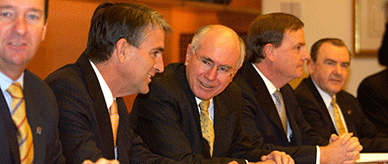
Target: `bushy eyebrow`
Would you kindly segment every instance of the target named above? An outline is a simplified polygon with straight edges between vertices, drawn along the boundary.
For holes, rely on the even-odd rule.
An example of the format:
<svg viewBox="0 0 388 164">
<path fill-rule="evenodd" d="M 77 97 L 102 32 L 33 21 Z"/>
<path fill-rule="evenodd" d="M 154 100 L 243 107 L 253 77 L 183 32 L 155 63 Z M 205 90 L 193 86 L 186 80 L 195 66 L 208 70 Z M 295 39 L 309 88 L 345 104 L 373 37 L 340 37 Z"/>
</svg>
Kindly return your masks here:
<svg viewBox="0 0 388 164">
<path fill-rule="evenodd" d="M 14 9 L 15 7 L 10 5 L 6 5 L 4 6 L 0 6 L 0 9 Z M 29 8 L 29 11 L 38 12 L 38 13 L 42 13 L 44 12 L 40 9 L 33 8 Z"/>
<path fill-rule="evenodd" d="M 43 13 L 43 11 L 39 9 L 33 8 L 31 8 L 30 11 L 36 12 Z"/>
<path fill-rule="evenodd" d="M 165 50 L 165 49 L 161 47 L 158 47 L 154 48 L 150 51 L 157 51 L 164 52 Z"/>
<path fill-rule="evenodd" d="M 12 9 L 14 7 L 12 6 L 7 5 L 5 6 L 0 6 L 0 9 Z"/>
<path fill-rule="evenodd" d="M 230 69 L 233 67 L 229 65 L 218 65 L 221 67 L 228 68 L 226 69 Z M 204 59 L 213 63 L 214 63 L 214 61 L 208 57 L 204 56 L 206 57 L 203 57 Z"/>
<path fill-rule="evenodd" d="M 337 61 L 330 59 L 325 59 L 324 62 L 327 62 L 328 61 L 337 63 Z"/>
<path fill-rule="evenodd" d="M 330 59 L 326 59 L 322 62 L 326 62 L 330 61 L 331 62 L 343 64 L 350 65 L 350 62 L 340 62 Z"/>
</svg>

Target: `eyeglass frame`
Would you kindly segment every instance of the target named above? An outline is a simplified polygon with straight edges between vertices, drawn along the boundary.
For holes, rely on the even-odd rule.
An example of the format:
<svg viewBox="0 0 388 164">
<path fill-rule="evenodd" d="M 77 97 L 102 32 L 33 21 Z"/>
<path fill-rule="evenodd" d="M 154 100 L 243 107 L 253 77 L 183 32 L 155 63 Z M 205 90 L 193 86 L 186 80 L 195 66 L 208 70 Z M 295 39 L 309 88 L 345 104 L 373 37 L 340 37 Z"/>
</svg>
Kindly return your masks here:
<svg viewBox="0 0 388 164">
<path fill-rule="evenodd" d="M 207 57 L 198 57 L 197 52 L 196 54 L 195 50 L 193 46 L 193 52 L 192 52 L 195 56 L 197 60 L 201 62 L 202 66 L 207 68 L 207 71 L 211 70 L 215 65 L 217 68 L 217 70 L 218 74 L 223 75 L 223 73 L 220 73 L 219 69 L 220 70 L 222 70 L 223 65 L 216 65 L 214 62 L 214 61 Z M 226 74 L 229 73 L 230 70 L 230 73 L 228 77 L 229 78 L 233 76 L 237 71 L 234 69 L 232 72 L 232 68 L 228 66 L 224 66 L 224 67 L 228 67 L 228 71 L 224 73 Z M 210 63 L 210 65 L 207 64 Z M 221 66 L 221 69 L 220 68 Z"/>
</svg>

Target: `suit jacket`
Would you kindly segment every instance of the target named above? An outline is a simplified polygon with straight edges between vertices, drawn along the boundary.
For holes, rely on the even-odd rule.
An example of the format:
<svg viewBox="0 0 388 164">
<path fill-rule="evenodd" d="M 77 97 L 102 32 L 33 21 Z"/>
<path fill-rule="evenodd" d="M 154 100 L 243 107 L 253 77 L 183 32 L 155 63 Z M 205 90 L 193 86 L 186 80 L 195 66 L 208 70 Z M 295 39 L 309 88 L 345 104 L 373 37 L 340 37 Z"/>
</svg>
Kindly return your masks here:
<svg viewBox="0 0 388 164">
<path fill-rule="evenodd" d="M 142 137 L 153 152 L 176 160 L 188 163 L 224 163 L 235 160 L 242 164 L 246 161 L 231 158 L 246 159 L 250 161 L 259 161 L 261 156 L 269 153 L 269 151 L 257 149 L 254 149 L 246 135 L 242 130 L 241 121 L 241 111 L 242 105 L 241 94 L 235 83 L 231 83 L 222 93 L 213 98 L 214 106 L 214 126 L 215 136 L 213 156 L 210 158 L 209 147 L 206 141 L 202 136 L 198 107 L 196 103 L 195 97 L 190 88 L 185 73 L 185 67 L 182 62 L 166 66 L 164 73 L 157 76 L 150 85 L 150 92 L 145 95 L 139 95 L 135 100 L 133 108 L 130 114 L 133 127 L 136 132 Z"/>
<path fill-rule="evenodd" d="M 45 80 L 53 90 L 58 101 L 60 122 L 59 124 L 60 136 L 63 147 L 64 155 L 70 163 L 80 163 L 86 159 L 94 161 L 102 157 L 109 159 L 115 159 L 114 150 L 114 144 L 109 114 L 105 100 L 96 75 L 84 52 L 79 58 L 76 63 L 67 65 L 57 70 L 48 76 Z M 117 98 L 116 101 L 118 105 L 118 112 L 120 117 L 117 138 L 118 160 L 122 163 L 175 163 L 172 160 L 166 159 L 151 153 L 144 144 L 140 137 L 132 131 L 129 124 L 128 113 L 124 102 L 122 98 Z"/>
<path fill-rule="evenodd" d="M 239 85 L 243 93 L 244 100 L 243 117 L 243 127 L 253 141 L 254 146 L 259 147 L 267 147 L 267 149 L 274 149 L 281 150 L 292 156 L 296 163 L 314 163 L 316 160 L 316 155 L 317 151 L 315 145 L 327 145 L 328 141 L 318 136 L 311 128 L 304 118 L 298 105 L 292 89 L 288 84 L 280 89 L 283 96 L 285 106 L 288 120 L 292 133 L 290 143 L 288 140 L 275 105 L 269 92 L 262 78 L 249 61 L 245 61 L 233 80 L 235 82 Z"/>
<path fill-rule="evenodd" d="M 64 163 L 64 158 L 62 154 L 61 144 L 59 139 L 58 130 L 58 110 L 55 98 L 49 87 L 40 79 L 29 71 L 26 69 L 24 76 L 24 84 L 23 91 L 26 107 L 26 115 L 33 134 L 34 152 L 34 163 Z M 17 137 L 17 129 L 13 121 L 2 92 L 0 92 L 0 105 L 1 109 L 0 114 L 0 151 L 1 163 L 20 163 L 20 158 Z"/>
<path fill-rule="evenodd" d="M 371 122 L 367 119 L 362 111 L 361 107 L 359 103 L 355 97 L 345 91 L 341 91 L 336 94 L 336 101 L 341 110 L 347 126 L 349 132 L 352 132 L 355 136 L 359 138 L 360 143 L 363 147 L 363 152 L 375 152 L 388 151 L 388 141 L 385 134 L 379 133 Z M 298 100 L 301 105 L 302 110 L 305 117 L 312 127 L 318 133 L 323 137 L 329 139 L 331 134 L 337 133 L 334 126 L 327 108 L 323 100 L 313 82 L 310 77 L 303 80 L 295 90 Z"/>
<path fill-rule="evenodd" d="M 379 50 L 378 56 L 378 60 L 381 65 L 388 66 L 388 21 L 385 26 L 385 31 L 382 43 Z"/>
<path fill-rule="evenodd" d="M 387 107 L 388 101 L 388 68 L 382 71 L 372 75 L 364 79 L 360 84 L 357 91 L 357 98 L 361 105 L 364 112 L 366 116 L 375 126 L 380 132 L 388 133 L 388 105 Z M 388 58 L 388 53 L 387 56 Z"/>
</svg>

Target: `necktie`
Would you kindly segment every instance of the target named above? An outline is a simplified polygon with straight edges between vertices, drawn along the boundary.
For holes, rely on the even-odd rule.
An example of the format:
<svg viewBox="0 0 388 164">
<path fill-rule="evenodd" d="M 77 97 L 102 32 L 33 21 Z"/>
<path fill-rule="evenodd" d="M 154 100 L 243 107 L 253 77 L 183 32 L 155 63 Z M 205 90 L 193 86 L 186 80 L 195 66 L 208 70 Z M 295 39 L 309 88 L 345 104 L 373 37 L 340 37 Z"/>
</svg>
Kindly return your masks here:
<svg viewBox="0 0 388 164">
<path fill-rule="evenodd" d="M 339 112 L 338 104 L 336 102 L 334 98 L 332 98 L 331 104 L 333 108 L 334 115 L 335 121 L 335 123 L 337 127 L 337 131 L 339 136 L 345 133 L 346 133 L 345 125 L 344 124 L 341 118 L 341 116 Z"/>
<path fill-rule="evenodd" d="M 12 108 L 11 112 L 12 118 L 17 128 L 18 132 L 17 138 L 19 146 L 19 148 L 20 160 L 22 164 L 24 163 L 29 164 L 33 162 L 34 154 L 34 149 L 32 133 L 30 126 L 28 123 L 26 115 L 25 101 L 24 101 L 22 88 L 20 84 L 17 82 L 13 82 L 7 90 L 10 94 L 12 98 L 11 108 Z"/>
<path fill-rule="evenodd" d="M 117 130 L 119 125 L 119 116 L 118 111 L 117 104 L 115 100 L 113 100 L 113 102 L 110 108 L 110 117 L 112 129 L 113 134 L 114 146 L 116 147 Z"/>
<path fill-rule="evenodd" d="M 208 141 L 210 149 L 210 155 L 211 157 L 213 152 L 214 136 L 214 130 L 213 125 L 210 119 L 208 109 L 210 102 L 211 101 L 201 101 L 199 105 L 201 110 L 200 119 L 202 134 L 203 137 Z"/>
<path fill-rule="evenodd" d="M 282 95 L 280 91 L 278 90 L 276 90 L 273 95 L 274 95 L 274 96 L 276 100 L 275 104 L 280 118 L 281 120 L 281 122 L 286 134 L 287 134 L 287 117 L 285 108 Z"/>
</svg>

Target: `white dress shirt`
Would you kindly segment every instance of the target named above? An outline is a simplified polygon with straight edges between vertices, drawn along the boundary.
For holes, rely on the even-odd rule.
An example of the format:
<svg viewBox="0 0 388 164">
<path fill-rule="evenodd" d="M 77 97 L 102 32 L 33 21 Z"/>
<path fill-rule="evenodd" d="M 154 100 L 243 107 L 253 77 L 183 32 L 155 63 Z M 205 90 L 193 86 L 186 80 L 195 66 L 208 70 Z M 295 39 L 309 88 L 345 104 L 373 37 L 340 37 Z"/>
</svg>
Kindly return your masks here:
<svg viewBox="0 0 388 164">
<path fill-rule="evenodd" d="M 116 100 L 116 98 L 114 98 L 111 91 L 106 82 L 97 68 L 92 61 L 89 60 L 90 64 L 91 64 L 94 71 L 96 75 L 100 85 L 107 107 L 108 113 L 110 112 L 109 110 L 111 106 L 112 105 L 114 100 Z M 118 153 L 117 144 L 114 150 L 115 152 L 115 159 L 117 159 Z"/>
</svg>

